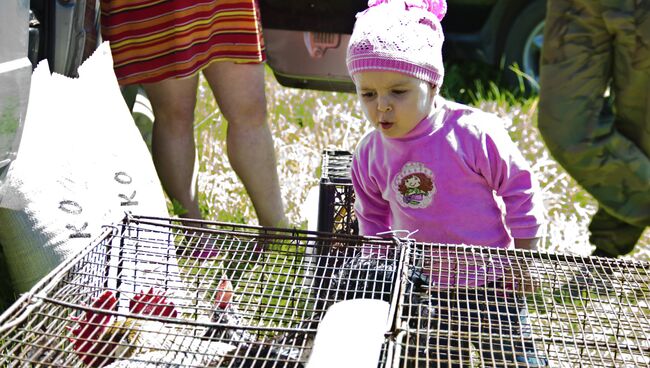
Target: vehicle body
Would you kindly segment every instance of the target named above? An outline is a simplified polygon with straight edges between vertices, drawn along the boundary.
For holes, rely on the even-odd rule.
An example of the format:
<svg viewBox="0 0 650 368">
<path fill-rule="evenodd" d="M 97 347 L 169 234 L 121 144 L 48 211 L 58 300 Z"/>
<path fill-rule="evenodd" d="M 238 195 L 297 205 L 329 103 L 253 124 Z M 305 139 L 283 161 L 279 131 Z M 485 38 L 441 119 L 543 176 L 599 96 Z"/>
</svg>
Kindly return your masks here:
<svg viewBox="0 0 650 368">
<path fill-rule="evenodd" d="M 75 77 L 77 68 L 94 50 L 100 41 L 99 0 L 7 0 L 0 3 L 0 103 L 0 186 L 17 149 L 27 104 L 31 68 L 43 59 L 47 59 L 51 71 Z M 269 65 L 279 83 L 289 87 L 352 92 L 353 88 L 345 63 L 346 46 L 354 24 L 356 14 L 367 7 L 367 0 L 259 0 Z M 523 72 L 536 79 L 538 74 L 538 60 L 541 47 L 546 0 L 448 0 L 448 11 L 442 23 L 446 38 L 443 50 L 445 59 L 461 63 L 465 60 L 478 60 L 494 66 L 517 63 Z M 507 73 L 506 78 L 515 80 L 514 73 Z"/>
<path fill-rule="evenodd" d="M 356 13 L 367 7 L 367 0 L 329 0 L 325 1 L 285 0 L 260 0 L 261 11 L 269 65 L 278 81 L 284 86 L 338 91 L 343 90 L 352 91 L 353 87 L 347 73 L 345 62 L 346 46 L 353 28 Z M 522 71 L 534 80 L 538 79 L 539 58 L 542 42 L 542 35 L 546 4 L 546 0 L 447 0 L 448 6 L 447 14 L 441 22 L 446 38 L 443 48 L 444 59 L 458 63 L 467 60 L 481 61 L 493 66 L 504 65 L 506 79 L 514 83 L 517 75 L 506 68 L 515 62 Z"/>
<path fill-rule="evenodd" d="M 345 49 L 354 24 L 356 14 L 367 7 L 367 0 L 259 0 L 269 65 L 280 83 L 292 87 L 331 90 L 352 90 L 345 66 Z M 546 4 L 546 0 L 448 0 L 448 11 L 442 23 L 446 38 L 443 50 L 446 59 L 461 62 L 465 60 L 475 60 L 496 66 L 517 63 L 523 72 L 536 79 Z M 47 58 L 53 71 L 68 75 L 74 75 L 76 68 L 92 51 L 97 44 L 99 31 L 99 0 L 32 0 L 30 6 L 38 25 L 31 31 L 39 35 L 30 41 L 30 58 L 34 61 Z"/>
</svg>

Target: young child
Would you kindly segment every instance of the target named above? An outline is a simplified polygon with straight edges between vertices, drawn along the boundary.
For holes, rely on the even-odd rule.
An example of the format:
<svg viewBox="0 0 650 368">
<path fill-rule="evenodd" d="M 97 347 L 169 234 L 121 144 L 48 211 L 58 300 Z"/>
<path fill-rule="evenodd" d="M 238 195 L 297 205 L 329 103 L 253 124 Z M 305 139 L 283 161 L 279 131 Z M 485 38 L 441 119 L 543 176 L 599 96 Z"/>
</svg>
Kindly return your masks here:
<svg viewBox="0 0 650 368">
<path fill-rule="evenodd" d="M 445 100 L 438 95 L 444 76 L 442 56 L 443 33 L 440 21 L 446 12 L 445 0 L 370 0 L 368 9 L 358 14 L 347 52 L 347 65 L 365 114 L 375 129 L 363 137 L 354 154 L 352 164 L 352 180 L 356 197 L 354 206 L 361 235 L 378 235 L 404 230 L 411 234 L 410 238 L 422 242 L 472 245 L 499 248 L 535 249 L 544 225 L 542 196 L 528 164 L 509 137 L 502 120 L 496 116 L 471 107 Z M 429 265 L 430 281 L 443 291 L 452 286 L 475 287 L 497 282 L 498 268 L 490 269 L 477 264 L 455 273 L 449 272 L 451 259 L 447 260 L 438 253 L 439 262 Z M 527 355 L 515 357 L 531 366 L 540 365 Z M 505 211 L 499 205 L 495 195 L 503 200 Z"/>
</svg>

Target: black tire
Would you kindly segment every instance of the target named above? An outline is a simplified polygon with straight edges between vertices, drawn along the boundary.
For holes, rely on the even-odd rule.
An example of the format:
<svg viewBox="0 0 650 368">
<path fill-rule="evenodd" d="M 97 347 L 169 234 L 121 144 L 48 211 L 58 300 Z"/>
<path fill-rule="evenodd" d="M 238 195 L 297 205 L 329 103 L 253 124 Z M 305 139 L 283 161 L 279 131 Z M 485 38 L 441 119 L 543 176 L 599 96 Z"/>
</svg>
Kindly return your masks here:
<svg viewBox="0 0 650 368">
<path fill-rule="evenodd" d="M 527 93 L 536 92 L 539 88 L 539 63 L 543 38 L 543 29 L 546 10 L 546 0 L 536 0 L 523 9 L 509 29 L 504 48 L 504 79 L 508 85 L 517 90 L 522 90 Z"/>
</svg>

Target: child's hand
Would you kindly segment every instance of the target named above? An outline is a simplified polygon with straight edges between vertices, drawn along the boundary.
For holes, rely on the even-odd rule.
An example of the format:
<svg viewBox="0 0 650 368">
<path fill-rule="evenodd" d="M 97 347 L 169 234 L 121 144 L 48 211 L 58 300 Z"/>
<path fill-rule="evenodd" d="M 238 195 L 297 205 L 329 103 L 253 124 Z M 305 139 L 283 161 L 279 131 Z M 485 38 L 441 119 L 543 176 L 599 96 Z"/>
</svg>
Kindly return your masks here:
<svg viewBox="0 0 650 368">
<path fill-rule="evenodd" d="M 516 249 L 522 249 L 534 251 L 537 251 L 537 247 L 539 240 L 539 238 L 515 238 L 514 240 L 514 244 Z"/>
<path fill-rule="evenodd" d="M 524 257 L 517 262 L 518 271 L 515 275 L 519 274 L 519 277 L 517 290 L 526 293 L 534 293 L 539 286 L 539 279 L 532 277 L 529 267 L 529 263 L 532 262 L 532 258 L 528 257 Z M 515 248 L 533 251 L 537 251 L 537 245 L 539 241 L 539 238 L 532 238 L 528 239 L 514 239 Z"/>
</svg>

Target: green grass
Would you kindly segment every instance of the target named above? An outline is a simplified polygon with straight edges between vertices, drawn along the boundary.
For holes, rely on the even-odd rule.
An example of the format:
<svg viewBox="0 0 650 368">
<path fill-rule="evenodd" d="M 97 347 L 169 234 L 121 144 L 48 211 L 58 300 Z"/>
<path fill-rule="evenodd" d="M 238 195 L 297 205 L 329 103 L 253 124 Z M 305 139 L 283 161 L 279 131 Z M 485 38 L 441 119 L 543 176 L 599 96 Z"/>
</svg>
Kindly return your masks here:
<svg viewBox="0 0 650 368">
<path fill-rule="evenodd" d="M 497 114 L 505 119 L 510 134 L 532 166 L 541 184 L 548 213 L 548 235 L 543 241 L 542 247 L 551 251 L 585 255 L 590 253 L 587 228 L 591 216 L 596 210 L 595 202 L 553 159 L 545 147 L 537 129 L 537 96 L 505 88 L 494 70 L 479 64 L 448 65 L 445 80 L 441 93 L 445 97 Z M 364 119 L 354 94 L 294 89 L 282 87 L 275 80 L 271 72 L 267 69 L 266 86 L 270 126 L 273 132 L 282 191 L 288 218 L 295 227 L 306 228 L 307 216 L 301 209 L 310 189 L 318 186 L 320 176 L 321 152 L 327 148 L 352 150 L 363 133 L 372 127 Z M 207 84 L 202 79 L 198 93 L 196 130 L 200 160 L 199 186 L 201 207 L 207 219 L 252 224 L 256 224 L 255 212 L 241 184 L 229 165 L 225 152 L 226 123 L 218 110 Z M 649 260 L 650 230 L 646 232 L 630 257 Z"/>
<path fill-rule="evenodd" d="M 308 282 L 311 278 L 305 277 L 307 272 L 303 263 L 307 246 L 294 243 L 278 241 L 266 243 L 264 252 L 257 251 L 257 242 L 242 238 L 225 240 L 211 239 L 210 243 L 215 242 L 215 247 L 221 251 L 215 256 L 204 260 L 182 257 L 178 259 L 183 279 L 189 287 L 195 287 L 200 291 L 196 296 L 200 302 L 210 304 L 215 300 L 219 284 L 223 275 L 232 282 L 235 299 L 239 308 L 259 325 L 282 327 L 289 327 L 300 322 L 306 312 L 313 309 L 313 297 Z M 194 318 L 194 315 L 187 315 L 186 318 Z"/>
</svg>

